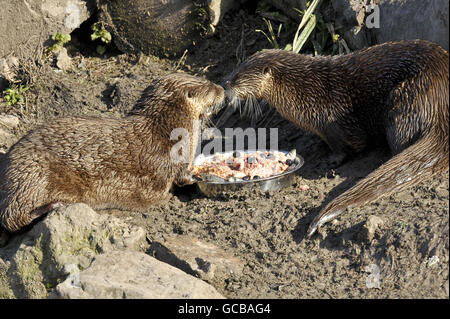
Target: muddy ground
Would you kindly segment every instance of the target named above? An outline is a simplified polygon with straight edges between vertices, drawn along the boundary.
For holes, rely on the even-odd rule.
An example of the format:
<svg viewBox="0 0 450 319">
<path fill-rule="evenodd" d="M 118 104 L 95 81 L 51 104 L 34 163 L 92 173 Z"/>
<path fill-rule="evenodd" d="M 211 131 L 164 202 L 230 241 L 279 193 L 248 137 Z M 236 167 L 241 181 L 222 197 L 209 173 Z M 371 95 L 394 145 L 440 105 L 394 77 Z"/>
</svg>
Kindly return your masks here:
<svg viewBox="0 0 450 319">
<path fill-rule="evenodd" d="M 267 127 L 279 127 L 280 149 L 294 149 L 305 158 L 305 164 L 298 173 L 292 186 L 277 192 L 263 192 L 257 189 L 222 194 L 216 198 L 204 198 L 194 186 L 176 189 L 169 201 L 153 208 L 144 214 L 111 210 L 102 213 L 131 218 L 128 222 L 145 227 L 149 241 L 162 239 L 169 234 L 184 234 L 210 242 L 232 253 L 245 264 L 243 274 L 213 285 L 227 298 L 449 298 L 449 182 L 447 173 L 348 213 L 322 228 L 311 240 L 304 239 L 306 229 L 320 208 L 366 175 L 390 156 L 386 149 L 377 149 L 361 154 L 337 168 L 332 168 L 329 149 L 319 138 L 301 131 L 275 114 L 264 121 Z M 171 60 L 125 54 L 112 50 L 105 56 L 99 56 L 94 49 L 74 40 L 77 45 L 68 47 L 73 64 L 72 70 L 62 73 L 49 61 L 25 65 L 30 87 L 23 106 L 8 106 L 1 98 L 0 113 L 18 115 L 22 122 L 15 133 L 20 137 L 39 122 L 51 121 L 51 117 L 75 114 L 121 117 L 130 109 L 154 76 L 176 70 L 204 76 L 218 83 L 244 58 L 261 49 L 271 47 L 266 38 L 253 30 L 264 27 L 261 17 L 245 10 L 228 13 L 214 35 L 187 52 L 186 59 Z M 251 121 L 235 113 L 222 127 L 249 126 Z M 370 216 L 381 217 L 382 224 L 371 238 L 367 230 L 367 222 Z M 374 277 L 379 280 L 379 288 L 370 288 L 366 281 Z M 379 269 L 379 277 L 367 270 L 374 265 Z M 302 185 L 310 186 L 308 190 L 299 190 Z"/>
</svg>

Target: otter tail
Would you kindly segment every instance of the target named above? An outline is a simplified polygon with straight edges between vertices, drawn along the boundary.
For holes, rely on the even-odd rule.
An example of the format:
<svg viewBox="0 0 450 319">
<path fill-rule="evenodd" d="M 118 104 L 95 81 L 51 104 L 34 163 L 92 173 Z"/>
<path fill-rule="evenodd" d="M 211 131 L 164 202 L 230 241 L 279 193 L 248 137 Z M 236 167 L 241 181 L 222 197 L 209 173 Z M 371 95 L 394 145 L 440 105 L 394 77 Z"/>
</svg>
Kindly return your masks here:
<svg viewBox="0 0 450 319">
<path fill-rule="evenodd" d="M 446 131 L 436 131 L 431 134 L 427 134 L 415 143 L 393 157 L 356 184 L 351 188 L 336 198 L 327 205 L 312 222 L 307 233 L 307 238 L 314 234 L 318 227 L 333 219 L 344 212 L 347 208 L 358 207 L 375 200 L 381 197 L 400 190 L 418 183 L 427 178 L 445 170 L 449 168 L 449 157 L 448 126 Z"/>
</svg>

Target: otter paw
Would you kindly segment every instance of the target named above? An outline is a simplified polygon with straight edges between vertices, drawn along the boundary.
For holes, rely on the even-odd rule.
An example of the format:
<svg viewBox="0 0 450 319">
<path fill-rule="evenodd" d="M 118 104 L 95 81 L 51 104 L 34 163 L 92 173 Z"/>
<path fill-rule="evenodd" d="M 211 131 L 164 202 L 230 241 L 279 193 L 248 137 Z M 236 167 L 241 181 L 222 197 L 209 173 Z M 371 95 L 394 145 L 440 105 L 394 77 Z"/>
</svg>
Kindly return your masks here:
<svg viewBox="0 0 450 319">
<path fill-rule="evenodd" d="M 178 178 L 175 182 L 176 185 L 179 186 L 191 185 L 197 182 L 198 181 L 194 176 L 190 175 L 189 176 L 185 176 Z"/>
<path fill-rule="evenodd" d="M 56 202 L 38 208 L 34 210 L 31 214 L 31 218 L 34 219 L 35 219 L 53 210 L 64 206 L 64 203 L 60 202 Z"/>
<path fill-rule="evenodd" d="M 317 229 L 323 225 L 324 224 L 334 219 L 344 211 L 340 208 L 336 208 L 331 210 L 325 212 L 325 211 L 316 216 L 310 225 L 307 231 L 306 238 L 311 238 L 314 233 L 316 233 Z"/>
</svg>

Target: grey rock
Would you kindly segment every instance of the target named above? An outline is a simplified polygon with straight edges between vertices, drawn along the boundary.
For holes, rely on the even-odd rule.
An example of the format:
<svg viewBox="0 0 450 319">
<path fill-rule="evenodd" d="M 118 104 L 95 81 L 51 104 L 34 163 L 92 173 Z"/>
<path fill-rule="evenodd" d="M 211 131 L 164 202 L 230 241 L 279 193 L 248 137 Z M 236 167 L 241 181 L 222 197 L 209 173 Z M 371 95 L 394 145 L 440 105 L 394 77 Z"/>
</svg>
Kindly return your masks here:
<svg viewBox="0 0 450 319">
<path fill-rule="evenodd" d="M 13 56 L 9 56 L 5 58 L 0 58 L 0 92 L 7 88 L 11 82 L 15 79 L 17 73 L 18 65 L 19 67 L 19 62 L 17 58 Z"/>
<path fill-rule="evenodd" d="M 197 299 L 201 298 L 214 299 L 224 299 L 213 287 L 202 281 L 187 274 L 176 268 L 159 261 L 145 253 L 125 251 L 112 251 L 96 256 L 90 267 L 83 271 L 77 276 L 76 272 L 56 287 L 56 293 L 60 298 L 73 299 L 99 298 L 104 299 L 170 299 Z"/>
<path fill-rule="evenodd" d="M 380 43 L 391 41 L 418 39 L 422 39 L 434 42 L 448 50 L 449 44 L 449 15 L 448 17 L 449 4 L 448 0 L 423 1 L 421 0 L 377 0 L 373 1 L 363 0 L 331 0 L 334 11 L 334 25 L 337 32 L 343 36 L 349 46 L 354 50 Z M 367 22 L 375 22 L 375 11 L 369 6 L 373 3 L 379 10 L 379 25 L 372 26 Z"/>
<path fill-rule="evenodd" d="M 246 2 L 247 0 L 242 1 L 232 0 L 208 0 L 208 8 L 210 15 L 210 23 L 212 26 L 216 26 L 220 21 L 223 18 L 224 14 L 234 8 L 236 8 L 241 4 Z"/>
<path fill-rule="evenodd" d="M 116 45 L 121 51 L 135 53 L 140 52 L 164 57 L 169 56 L 180 56 L 187 49 L 211 33 L 226 11 L 240 4 L 240 1 L 230 0 L 194 1 L 190 0 L 136 0 L 131 2 L 127 0 L 118 0 L 114 1 L 99 1 L 100 20 L 111 34 Z"/>
<path fill-rule="evenodd" d="M 10 129 L 14 129 L 19 125 L 20 121 L 18 117 L 13 115 L 0 115 L 0 127 L 2 127 L 2 126 Z"/>
<path fill-rule="evenodd" d="M 350 28 L 354 26 L 360 26 L 364 23 L 365 9 L 366 4 L 370 1 L 366 0 L 332 0 L 331 2 L 332 6 L 335 11 L 335 16 L 336 18 L 334 22 L 336 30 L 345 27 Z"/>
<path fill-rule="evenodd" d="M 379 6 L 380 14 L 380 28 L 369 29 L 375 38 L 377 43 L 392 41 L 412 39 L 422 39 L 431 41 L 440 45 L 447 50 L 449 49 L 449 0 L 435 0 L 431 1 L 415 0 L 378 0 L 374 2 Z"/>
<path fill-rule="evenodd" d="M 371 44 L 368 32 L 364 25 L 365 11 L 368 0 L 332 0 L 331 3 L 335 13 L 335 18 L 333 22 L 336 30 L 344 39 L 349 47 L 354 50 L 363 48 L 368 46 Z"/>
<path fill-rule="evenodd" d="M 17 137 L 13 134 L 7 130 L 6 130 L 1 127 L 0 128 L 0 154 L 5 154 L 10 147 L 17 141 Z"/>
<path fill-rule="evenodd" d="M 343 37 L 349 47 L 349 48 L 356 49 L 360 49 L 366 47 L 371 43 L 369 39 L 370 39 L 365 28 L 360 26 L 355 26 L 348 30 L 343 33 Z"/>
<path fill-rule="evenodd" d="M 96 7 L 96 0 L 17 0 L 13 1 L 7 0 L 0 0 L 0 44 L 0 58 L 12 52 L 19 54 L 24 57 L 33 56 L 37 53 L 35 49 L 51 38 L 51 36 L 59 32 L 67 34 L 80 26 L 82 22 L 88 19 L 94 11 Z"/>
<path fill-rule="evenodd" d="M 150 250 L 157 259 L 168 263 L 188 273 L 201 278 L 210 282 L 222 282 L 232 276 L 240 276 L 244 265 L 241 260 L 220 248 L 212 244 L 188 236 L 183 235 L 179 236 L 171 236 L 165 237 L 165 243 L 155 241 L 150 245 Z"/>
<path fill-rule="evenodd" d="M 0 295 L 9 293 L 18 298 L 44 298 L 48 296 L 48 291 L 64 278 L 71 273 L 70 269 L 75 265 L 80 269 L 86 269 L 98 254 L 114 250 L 143 250 L 145 243 L 145 233 L 142 228 L 130 226 L 120 219 L 111 216 L 98 214 L 85 204 L 73 204 L 58 209 L 48 214 L 43 221 L 39 222 L 28 232 L 21 235 L 13 236 L 8 244 L 0 250 L 0 258 L 4 263 L 9 265 L 2 271 L 0 266 L 0 282 L 5 279 L 9 285 L 5 287 L 3 292 L 0 288 Z"/>
<path fill-rule="evenodd" d="M 13 132 L 14 129 L 17 128 L 20 122 L 17 116 L 10 115 L 0 115 L 0 154 L 5 154 L 10 147 L 19 139 Z"/>
</svg>

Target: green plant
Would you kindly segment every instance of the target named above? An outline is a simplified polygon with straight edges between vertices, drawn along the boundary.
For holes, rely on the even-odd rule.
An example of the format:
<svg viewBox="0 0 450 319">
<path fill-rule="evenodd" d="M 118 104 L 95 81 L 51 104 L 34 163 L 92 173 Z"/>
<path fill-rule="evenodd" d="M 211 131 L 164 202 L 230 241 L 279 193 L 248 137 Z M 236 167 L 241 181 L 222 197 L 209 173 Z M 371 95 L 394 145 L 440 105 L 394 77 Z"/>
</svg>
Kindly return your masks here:
<svg viewBox="0 0 450 319">
<path fill-rule="evenodd" d="M 306 41 L 309 37 L 316 26 L 317 22 L 317 17 L 314 11 L 319 7 L 321 0 L 313 0 L 313 2 L 309 5 L 307 9 L 304 13 L 300 10 L 293 8 L 301 14 L 303 14 L 302 19 L 298 27 L 292 43 L 292 52 L 298 53 L 302 48 Z M 305 28 L 302 30 L 303 26 Z"/>
<path fill-rule="evenodd" d="M 334 34 L 334 29 L 330 28 L 330 24 L 324 22 L 321 15 L 318 11 L 321 4 L 321 0 L 313 0 L 309 3 L 304 2 L 304 6 L 306 10 L 302 11 L 295 8 L 293 10 L 297 11 L 302 17 L 294 35 L 293 42 L 286 45 L 283 49 L 288 51 L 292 51 L 298 53 L 303 49 L 308 40 L 313 45 L 315 55 L 322 55 L 325 50 L 329 47 L 329 42 L 333 43 L 332 49 L 329 50 L 334 54 L 339 46 L 339 52 L 342 52 L 342 43 L 343 39 L 340 39 L 338 34 Z M 257 32 L 263 33 L 271 44 L 273 48 L 281 48 L 278 40 L 282 29 L 282 24 L 280 24 L 276 33 L 275 33 L 271 22 L 263 17 L 268 29 L 268 34 L 261 30 L 254 30 Z"/>
<path fill-rule="evenodd" d="M 93 32 L 91 35 L 91 40 L 94 41 L 98 39 L 103 43 L 107 45 L 111 44 L 112 38 L 111 33 L 105 29 L 102 23 L 98 22 L 94 24 L 93 24 L 91 28 Z M 96 48 L 98 54 L 104 54 L 106 50 L 106 46 L 98 44 Z"/>
<path fill-rule="evenodd" d="M 14 87 L 6 89 L 5 92 L 5 99 L 7 100 L 7 104 L 10 106 L 20 103 L 22 103 L 24 100 L 23 94 L 29 89 L 28 87 L 23 85 L 19 85 L 18 87 Z"/>
<path fill-rule="evenodd" d="M 63 34 L 59 32 L 52 36 L 52 40 L 56 42 L 48 48 L 48 51 L 51 52 L 55 52 L 59 50 L 65 44 L 71 41 L 71 37 L 70 34 Z"/>
<path fill-rule="evenodd" d="M 275 34 L 270 20 L 268 20 L 265 18 L 263 18 L 268 28 L 269 35 L 264 32 L 264 31 L 259 29 L 255 30 L 255 31 L 263 34 L 275 49 L 279 49 L 280 47 L 277 40 L 280 36 L 281 31 L 282 27 L 282 24 L 279 25 L 278 30 L 276 36 Z"/>
<path fill-rule="evenodd" d="M 92 25 L 92 30 L 94 31 L 91 35 L 91 40 L 94 41 L 97 39 L 100 39 L 103 43 L 108 44 L 111 42 L 112 38 L 112 37 L 109 31 L 106 30 L 101 23 L 98 22 Z"/>
</svg>

